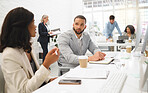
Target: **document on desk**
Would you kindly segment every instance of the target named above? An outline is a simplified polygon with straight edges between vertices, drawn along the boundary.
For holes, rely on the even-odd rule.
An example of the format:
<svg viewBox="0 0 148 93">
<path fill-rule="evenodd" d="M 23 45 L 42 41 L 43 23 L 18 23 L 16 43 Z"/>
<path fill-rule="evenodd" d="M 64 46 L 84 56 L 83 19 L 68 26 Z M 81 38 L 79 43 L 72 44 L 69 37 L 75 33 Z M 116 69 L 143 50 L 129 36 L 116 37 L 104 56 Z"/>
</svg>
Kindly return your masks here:
<svg viewBox="0 0 148 93">
<path fill-rule="evenodd" d="M 78 69 L 70 70 L 67 74 L 66 72 L 65 78 L 73 78 L 86 79 L 106 79 L 108 75 L 108 73 L 105 69 L 103 70 L 99 69 L 101 70 L 95 69 L 89 69 L 81 68 L 83 69 Z"/>
<path fill-rule="evenodd" d="M 111 63 L 114 59 L 115 58 L 105 58 L 104 60 L 96 61 L 89 61 L 89 63 L 96 64 L 107 64 Z"/>
</svg>

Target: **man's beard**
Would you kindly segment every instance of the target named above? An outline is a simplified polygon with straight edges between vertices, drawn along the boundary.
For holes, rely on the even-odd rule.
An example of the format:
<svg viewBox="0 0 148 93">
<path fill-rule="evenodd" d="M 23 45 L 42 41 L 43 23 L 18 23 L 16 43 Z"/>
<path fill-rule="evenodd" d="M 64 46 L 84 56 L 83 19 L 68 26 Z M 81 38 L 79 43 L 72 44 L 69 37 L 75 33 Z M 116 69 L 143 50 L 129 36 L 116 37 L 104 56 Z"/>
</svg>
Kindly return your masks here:
<svg viewBox="0 0 148 93">
<path fill-rule="evenodd" d="M 77 32 L 74 28 L 73 26 L 73 30 L 74 30 L 76 34 L 82 34 L 84 32 L 84 28 L 81 32 Z M 81 30 L 81 29 L 80 28 L 80 30 Z"/>
</svg>

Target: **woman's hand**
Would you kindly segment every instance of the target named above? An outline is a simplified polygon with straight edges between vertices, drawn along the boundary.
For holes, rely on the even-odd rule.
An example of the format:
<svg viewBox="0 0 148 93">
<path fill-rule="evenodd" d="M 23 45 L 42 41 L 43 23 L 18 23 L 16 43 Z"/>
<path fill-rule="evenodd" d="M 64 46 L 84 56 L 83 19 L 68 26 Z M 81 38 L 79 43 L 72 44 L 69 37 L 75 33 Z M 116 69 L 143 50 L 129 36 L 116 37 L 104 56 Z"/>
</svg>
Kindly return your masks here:
<svg viewBox="0 0 148 93">
<path fill-rule="evenodd" d="M 51 78 L 50 81 L 50 82 L 58 78 L 56 76 L 55 78 Z"/>
<path fill-rule="evenodd" d="M 48 34 L 52 34 L 52 30 L 51 32 L 48 32 Z"/>
<path fill-rule="evenodd" d="M 59 49 L 57 47 L 53 49 L 49 52 L 47 54 L 43 63 L 44 66 L 48 69 L 49 69 L 49 66 L 53 63 L 58 60 L 60 53 L 59 54 Z M 57 50 L 57 54 L 55 53 Z"/>
</svg>

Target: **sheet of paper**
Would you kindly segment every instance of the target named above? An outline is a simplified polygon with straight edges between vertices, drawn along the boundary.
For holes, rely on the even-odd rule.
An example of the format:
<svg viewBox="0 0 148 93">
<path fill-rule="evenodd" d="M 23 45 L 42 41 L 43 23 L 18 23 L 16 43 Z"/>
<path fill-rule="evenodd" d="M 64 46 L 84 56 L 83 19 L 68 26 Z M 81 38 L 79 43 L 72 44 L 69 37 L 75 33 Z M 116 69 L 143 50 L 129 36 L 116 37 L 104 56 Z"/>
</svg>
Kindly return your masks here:
<svg viewBox="0 0 148 93">
<path fill-rule="evenodd" d="M 53 31 L 51 35 L 50 33 L 50 36 L 57 35 L 57 34 L 61 34 L 61 32 L 59 31 L 54 31 L 54 33 Z"/>
<path fill-rule="evenodd" d="M 89 69 L 81 68 L 83 69 L 78 69 L 70 70 L 65 76 L 65 78 L 83 78 L 81 79 L 86 78 L 86 79 L 89 78 L 95 79 L 100 78 L 100 79 L 103 78 L 101 79 L 107 78 L 108 74 L 106 70 L 90 69 Z"/>
</svg>

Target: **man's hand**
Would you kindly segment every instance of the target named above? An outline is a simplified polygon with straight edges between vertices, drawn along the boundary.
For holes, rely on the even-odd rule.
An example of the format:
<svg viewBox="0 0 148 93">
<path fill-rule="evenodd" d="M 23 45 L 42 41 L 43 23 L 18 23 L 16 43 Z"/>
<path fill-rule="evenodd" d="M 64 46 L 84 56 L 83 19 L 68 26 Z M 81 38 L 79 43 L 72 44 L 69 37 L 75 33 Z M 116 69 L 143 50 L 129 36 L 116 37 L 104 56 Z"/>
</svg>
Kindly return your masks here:
<svg viewBox="0 0 148 93">
<path fill-rule="evenodd" d="M 94 61 L 103 60 L 106 55 L 107 54 L 97 51 L 99 52 L 97 52 L 92 56 L 88 57 L 88 61 Z"/>
</svg>

